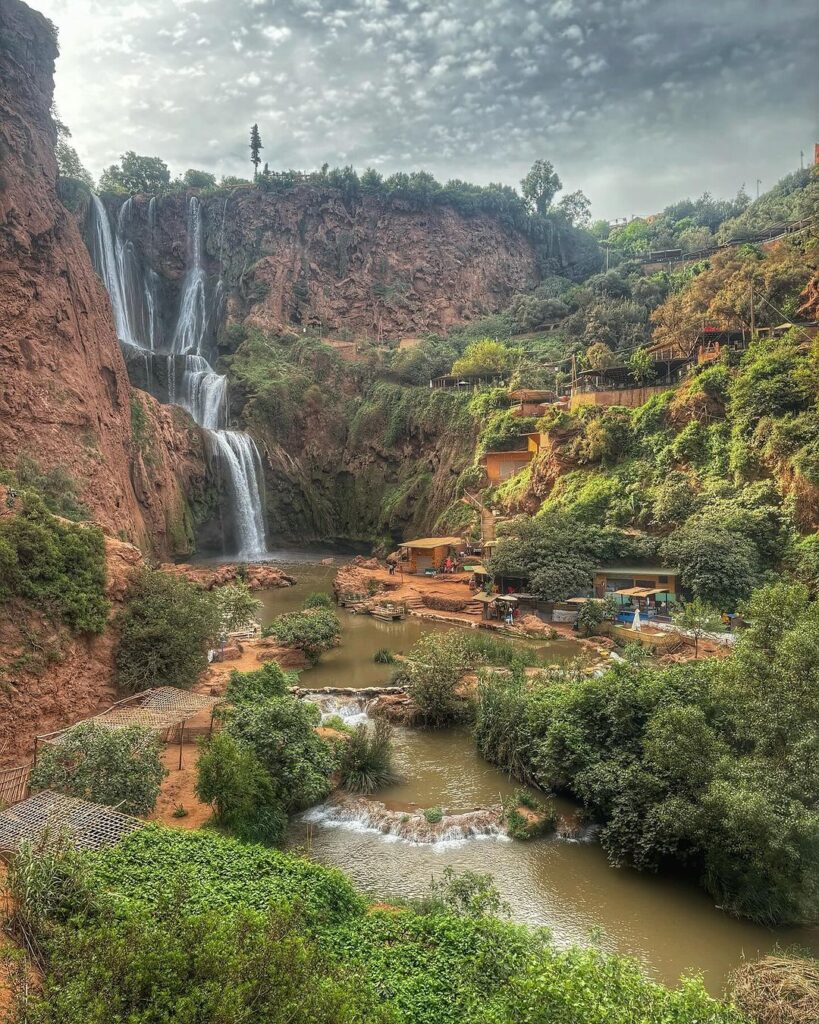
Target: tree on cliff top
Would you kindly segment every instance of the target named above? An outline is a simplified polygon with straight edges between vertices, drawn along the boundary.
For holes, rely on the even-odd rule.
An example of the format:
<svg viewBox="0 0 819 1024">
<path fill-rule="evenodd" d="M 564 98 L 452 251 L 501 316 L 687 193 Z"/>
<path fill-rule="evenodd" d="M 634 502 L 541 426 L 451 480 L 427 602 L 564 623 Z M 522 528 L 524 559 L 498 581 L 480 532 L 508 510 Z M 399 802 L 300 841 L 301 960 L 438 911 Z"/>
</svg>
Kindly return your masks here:
<svg viewBox="0 0 819 1024">
<path fill-rule="evenodd" d="M 521 183 L 521 191 L 524 198 L 535 211 L 541 215 L 547 212 L 556 193 L 562 189 L 562 183 L 551 162 L 547 160 L 537 160 Z"/>
<path fill-rule="evenodd" d="M 64 178 L 70 178 L 81 182 L 92 189 L 94 184 L 92 176 L 83 165 L 74 147 L 61 138 L 57 143 L 55 148 L 59 177 Z"/>
<path fill-rule="evenodd" d="M 261 163 L 260 152 L 263 148 L 258 125 L 254 123 L 250 132 L 250 141 L 251 161 L 254 167 L 254 179 L 257 177 L 259 164 Z"/>
<path fill-rule="evenodd" d="M 104 170 L 100 178 L 99 187 L 100 192 L 111 192 L 126 193 L 131 195 L 140 193 L 150 195 L 160 193 L 166 189 L 170 182 L 170 174 L 167 164 L 159 157 L 140 156 L 133 151 L 128 151 L 120 157 L 120 165 L 113 164 Z"/>
</svg>

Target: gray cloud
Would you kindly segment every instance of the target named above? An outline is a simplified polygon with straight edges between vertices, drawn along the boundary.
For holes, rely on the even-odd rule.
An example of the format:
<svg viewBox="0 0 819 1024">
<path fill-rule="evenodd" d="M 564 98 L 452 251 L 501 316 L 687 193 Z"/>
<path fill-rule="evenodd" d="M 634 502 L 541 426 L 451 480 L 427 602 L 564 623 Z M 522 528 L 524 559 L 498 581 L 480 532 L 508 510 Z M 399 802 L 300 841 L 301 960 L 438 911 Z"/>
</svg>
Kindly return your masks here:
<svg viewBox="0 0 819 1024">
<path fill-rule="evenodd" d="M 707 190 L 730 196 L 745 181 L 752 192 L 759 177 L 765 187 L 798 164 L 800 147 L 807 152 L 816 136 L 817 86 L 812 65 L 819 18 L 813 0 L 790 0 L 787 9 L 765 0 L 545 0 L 346 0 L 31 0 L 61 31 L 56 100 L 82 158 L 96 174 L 126 149 L 162 156 L 176 173 L 195 166 L 226 174 L 248 174 L 247 128 L 258 121 L 271 169 L 312 168 L 325 162 L 390 171 L 426 168 L 443 180 L 451 177 L 516 184 L 536 157 L 552 159 L 568 189 L 582 188 L 592 198 L 595 215 L 612 217 L 651 212 L 681 196 Z"/>
</svg>

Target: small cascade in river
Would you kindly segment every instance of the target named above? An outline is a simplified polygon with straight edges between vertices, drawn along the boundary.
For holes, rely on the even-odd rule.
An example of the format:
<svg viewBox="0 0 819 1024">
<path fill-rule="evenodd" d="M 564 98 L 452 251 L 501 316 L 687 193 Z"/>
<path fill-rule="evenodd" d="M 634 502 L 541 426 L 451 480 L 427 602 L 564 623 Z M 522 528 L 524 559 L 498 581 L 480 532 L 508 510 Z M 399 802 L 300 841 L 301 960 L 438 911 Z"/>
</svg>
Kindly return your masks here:
<svg viewBox="0 0 819 1024">
<path fill-rule="evenodd" d="M 110 296 L 117 334 L 128 350 L 144 353 L 146 380 L 150 381 L 151 357 L 166 360 L 169 401 L 186 409 L 206 432 L 210 457 L 218 469 L 230 506 L 238 557 L 251 558 L 266 551 L 262 462 L 257 446 L 249 434 L 228 429 L 227 378 L 215 372 L 206 358 L 210 325 L 207 296 L 207 279 L 203 263 L 203 234 L 201 208 L 198 198 L 191 195 L 188 205 L 188 267 L 183 284 L 178 315 L 168 351 L 158 351 L 161 336 L 157 297 L 158 277 L 152 267 L 142 268 L 136 249 L 127 236 L 133 201 L 129 197 L 120 208 L 115 231 L 100 197 L 92 195 L 92 258 Z M 149 246 L 153 257 L 157 205 L 152 197 L 148 207 Z M 221 280 L 213 296 L 213 314 L 218 316 L 223 300 Z"/>
<path fill-rule="evenodd" d="M 508 840 L 502 821 L 502 810 L 500 806 L 479 808 L 461 813 L 445 814 L 440 822 L 429 822 L 421 811 L 409 812 L 391 809 L 381 802 L 362 797 L 337 796 L 301 814 L 301 820 L 307 823 L 359 832 L 381 833 L 387 841 L 423 845 L 433 844 L 448 845 L 460 845 L 469 840 L 489 839 Z"/>
</svg>

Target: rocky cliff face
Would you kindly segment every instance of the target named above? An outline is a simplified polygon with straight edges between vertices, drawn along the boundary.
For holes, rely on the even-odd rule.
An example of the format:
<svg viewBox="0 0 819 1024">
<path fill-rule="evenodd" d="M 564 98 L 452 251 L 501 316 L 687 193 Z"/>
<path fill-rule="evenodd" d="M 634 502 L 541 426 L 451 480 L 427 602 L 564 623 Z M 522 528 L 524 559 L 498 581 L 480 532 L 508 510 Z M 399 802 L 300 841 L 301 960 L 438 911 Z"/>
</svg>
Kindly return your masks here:
<svg viewBox="0 0 819 1024">
<path fill-rule="evenodd" d="M 304 185 L 276 195 L 253 188 L 238 188 L 229 195 L 202 197 L 203 223 L 211 296 L 215 296 L 218 279 L 220 301 L 214 301 L 212 311 L 223 323 L 240 322 L 272 331 L 293 323 L 377 337 L 391 337 L 447 329 L 504 307 L 513 294 L 537 283 L 536 254 L 527 238 L 484 213 L 467 217 L 446 206 L 420 211 L 406 203 L 365 196 L 346 206 L 338 191 Z M 150 199 L 141 196 L 133 198 L 120 224 L 142 264 L 157 271 L 163 328 L 166 339 L 178 307 L 178 290 L 186 269 L 187 197 L 181 194 Z M 105 202 L 116 221 L 123 200 L 109 196 Z"/>
<path fill-rule="evenodd" d="M 385 337 L 442 330 L 506 306 L 513 293 L 533 286 L 537 280 L 535 255 L 528 240 L 483 214 L 467 218 L 446 207 L 417 211 L 405 203 L 365 197 L 349 209 L 338 195 L 303 186 L 280 197 L 248 190 L 237 192 L 225 209 L 223 250 L 228 253 L 228 274 L 239 286 L 230 296 L 227 316 L 267 328 L 289 323 L 320 324 L 329 330 L 346 330 Z"/>
<path fill-rule="evenodd" d="M 145 396 L 145 412 L 156 439 L 150 468 L 132 435 L 131 391 L 112 321 L 108 298 L 94 271 L 74 218 L 65 209 L 56 195 L 55 128 L 50 115 L 56 42 L 51 23 L 17 0 L 0 0 L 0 375 L 0 467 L 13 467 L 21 453 L 27 453 L 45 468 L 61 465 L 75 478 L 80 497 L 105 530 L 126 537 L 158 555 L 190 551 L 190 544 L 175 545 L 188 531 L 179 524 L 189 517 L 185 490 L 202 491 L 207 473 L 199 441 Z"/>
</svg>

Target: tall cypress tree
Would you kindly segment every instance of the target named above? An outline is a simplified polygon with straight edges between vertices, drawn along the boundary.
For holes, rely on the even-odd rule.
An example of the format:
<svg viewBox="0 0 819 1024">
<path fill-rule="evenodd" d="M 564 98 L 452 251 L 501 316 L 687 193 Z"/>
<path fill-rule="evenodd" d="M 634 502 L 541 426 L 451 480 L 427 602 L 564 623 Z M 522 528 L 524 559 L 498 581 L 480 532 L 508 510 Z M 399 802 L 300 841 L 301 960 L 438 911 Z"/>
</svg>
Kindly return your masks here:
<svg viewBox="0 0 819 1024">
<path fill-rule="evenodd" d="M 250 141 L 251 161 L 254 166 L 254 180 L 256 179 L 258 171 L 258 167 L 261 161 L 260 156 L 260 152 L 263 148 L 258 125 L 254 124 L 251 129 L 250 136 Z"/>
</svg>

